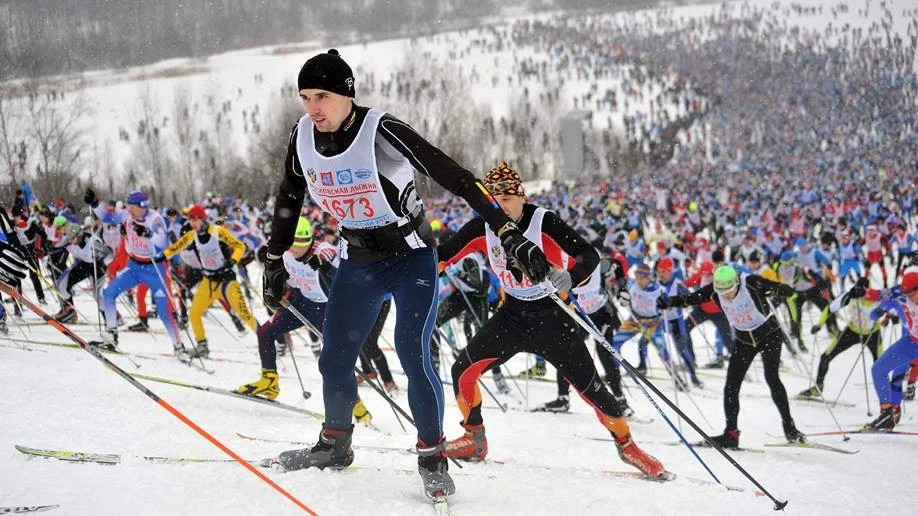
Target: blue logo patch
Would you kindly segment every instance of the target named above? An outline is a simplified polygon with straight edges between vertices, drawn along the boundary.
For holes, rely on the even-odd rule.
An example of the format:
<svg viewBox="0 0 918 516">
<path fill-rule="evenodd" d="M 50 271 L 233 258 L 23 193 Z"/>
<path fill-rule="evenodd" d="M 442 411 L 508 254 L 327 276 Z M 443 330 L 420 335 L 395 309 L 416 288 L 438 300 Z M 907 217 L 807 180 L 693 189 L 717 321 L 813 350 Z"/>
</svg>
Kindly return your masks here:
<svg viewBox="0 0 918 516">
<path fill-rule="evenodd" d="M 343 185 L 352 184 L 353 182 L 353 177 L 351 169 L 344 169 L 336 171 L 337 180 L 339 184 Z"/>
<path fill-rule="evenodd" d="M 372 171 L 371 171 L 367 169 L 360 169 L 353 173 L 357 178 L 363 180 L 368 179 L 373 175 Z"/>
</svg>

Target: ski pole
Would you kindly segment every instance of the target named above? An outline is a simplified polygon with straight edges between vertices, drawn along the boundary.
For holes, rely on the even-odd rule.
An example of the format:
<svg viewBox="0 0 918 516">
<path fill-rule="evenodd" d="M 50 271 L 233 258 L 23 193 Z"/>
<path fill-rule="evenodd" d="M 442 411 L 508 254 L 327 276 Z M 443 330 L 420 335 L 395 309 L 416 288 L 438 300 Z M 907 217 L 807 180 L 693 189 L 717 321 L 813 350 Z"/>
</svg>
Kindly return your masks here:
<svg viewBox="0 0 918 516">
<path fill-rule="evenodd" d="M 311 393 L 305 389 L 299 368 L 296 361 L 293 350 L 291 345 L 290 353 L 290 357 L 293 363 L 295 370 L 302 392 L 304 399 L 308 399 L 311 397 Z"/>
<path fill-rule="evenodd" d="M 853 363 L 845 380 L 840 390 L 833 403 L 837 404 L 838 400 L 839 400 L 841 395 L 844 391 L 853 373 L 859 362 L 863 359 L 864 351 L 865 347 L 863 345 L 859 354 L 858 359 Z M 868 400 L 868 416 L 873 416 L 870 414 L 869 403 L 869 398 Z M 865 386 L 866 388 L 866 381 Z"/>
<path fill-rule="evenodd" d="M 363 376 L 365 382 L 369 383 L 372 387 L 378 391 L 380 390 L 382 384 L 380 379 L 374 380 L 367 376 Z M 407 430 L 403 422 L 401 417 L 394 407 L 390 405 L 390 409 L 391 409 L 397 421 L 405 434 Z"/>
<path fill-rule="evenodd" d="M 716 349 L 710 342 L 697 320 L 690 312 L 687 317 L 692 321 L 695 328 L 699 328 L 699 333 L 701 334 L 702 338 L 708 347 L 713 353 L 716 358 L 717 353 Z M 723 338 L 723 336 L 720 337 Z"/>
<path fill-rule="evenodd" d="M 217 439 L 178 410 L 131 376 L 96 350 L 91 347 L 81 338 L 64 325 L 55 320 L 34 303 L 6 285 L 0 283 L 0 290 L 22 302 L 46 322 L 69 338 L 102 363 L 167 411 L 214 445 L 267 484 L 276 490 L 308 514 L 315 515 L 317 514 L 302 502 Z"/>
<path fill-rule="evenodd" d="M 455 345 L 445 334 L 439 327 L 435 329 L 438 340 L 447 342 L 452 352 L 454 360 L 458 358 L 460 352 Z M 500 402 L 499 400 L 487 386 L 480 377 L 478 380 L 478 385 L 485 391 L 504 413 L 507 411 L 507 405 Z"/>
<path fill-rule="evenodd" d="M 683 419 L 733 466 L 775 503 L 774 510 L 783 510 L 788 501 L 779 501 L 746 470 L 709 436 L 690 418 L 651 382 L 634 368 L 598 331 L 592 321 L 581 315 L 582 311 L 574 305 L 566 304 L 556 293 L 549 296 L 578 324 L 597 339 L 624 367 L 643 393 L 672 429 L 676 432 L 680 439 L 689 449 L 696 458 L 705 468 L 715 481 L 720 484 L 719 480 L 675 426 L 650 395 L 645 386 L 651 390 Z M 573 304 L 577 302 L 571 298 Z"/>
<path fill-rule="evenodd" d="M 369 380 L 359 368 L 355 366 L 353 370 L 378 393 L 382 397 L 410 423 L 417 429 L 417 426 L 413 418 L 403 409 L 383 390 L 374 384 L 370 383 Z M 281 298 L 280 305 L 287 309 L 293 315 L 305 326 L 317 336 L 321 339 L 321 334 L 309 320 L 284 298 Z M 461 469 L 462 465 L 452 457 L 448 457 L 454 464 Z"/>
<path fill-rule="evenodd" d="M 467 295 L 456 282 L 455 277 L 450 273 L 447 267 L 446 273 L 447 277 L 461 295 L 469 311 L 472 315 L 479 331 L 483 326 L 484 323 L 475 311 Z M 521 395 L 525 396 L 515 377 L 507 372 L 501 364 L 498 369 L 502 375 L 509 376 L 511 380 Z"/>
<path fill-rule="evenodd" d="M 174 304 L 172 300 L 172 292 L 159 270 L 157 262 L 153 261 L 150 264 L 155 272 L 163 288 L 168 305 L 168 309 L 172 311 L 172 315 L 174 316 L 176 312 Z M 201 365 L 203 371 L 213 374 L 213 369 L 208 369 L 204 363 L 195 343 L 195 339 L 190 334 L 186 326 L 185 332 L 189 339 L 193 350 Z M 176 331 L 178 331 L 178 325 L 173 321 L 176 326 Z M 166 266 L 162 261 L 164 269 L 164 271 Z"/>
<path fill-rule="evenodd" d="M 97 326 L 100 336 L 102 331 L 100 292 L 98 282 L 98 278 L 99 280 L 95 241 L 96 242 L 95 226 L 94 222 L 91 222 L 92 226 L 90 228 L 90 240 L 91 256 L 93 260 L 93 280 L 92 282 L 94 298 L 97 306 Z M 91 207 L 87 206 L 86 209 L 89 214 L 90 222 L 95 220 Z"/>
<path fill-rule="evenodd" d="M 867 416 L 872 417 L 870 406 L 869 392 L 868 383 L 866 363 L 864 336 L 859 333 L 859 339 L 861 346 L 861 360 L 864 377 L 865 399 L 867 410 Z M 861 309 L 856 311 L 859 328 L 863 328 L 861 313 Z M 880 335 L 881 345 L 882 343 L 882 329 Z M 841 392 L 839 392 L 840 397 Z"/>
<path fill-rule="evenodd" d="M 696 409 L 696 410 L 709 428 L 713 430 L 713 426 L 707 418 L 694 398 L 691 394 L 690 388 L 688 387 L 689 383 L 685 383 L 687 389 L 685 393 L 687 397 Z M 678 347 L 675 342 L 675 338 L 672 333 L 668 320 L 664 317 L 665 331 L 669 336 L 669 340 L 670 340 L 674 349 Z M 675 371 L 675 362 L 673 359 L 673 368 Z M 669 344 L 667 344 L 667 349 L 669 348 Z M 684 354 L 682 358 L 685 358 Z"/>
<path fill-rule="evenodd" d="M 817 385 L 813 385 L 816 389 L 819 398 L 829 413 L 840 433 L 842 431 L 843 441 L 847 441 L 851 439 L 844 431 L 837 419 L 833 411 L 824 397 L 821 388 Z M 809 370 L 805 360 L 800 359 L 797 354 L 794 354 L 794 360 L 803 367 L 812 384 L 813 375 L 811 370 Z M 776 317 L 779 327 L 785 338 L 789 340 L 789 334 L 784 323 L 781 319 Z M 775 309 L 771 302 L 771 300 L 766 297 L 766 301 L 773 312 L 775 312 Z"/>
</svg>

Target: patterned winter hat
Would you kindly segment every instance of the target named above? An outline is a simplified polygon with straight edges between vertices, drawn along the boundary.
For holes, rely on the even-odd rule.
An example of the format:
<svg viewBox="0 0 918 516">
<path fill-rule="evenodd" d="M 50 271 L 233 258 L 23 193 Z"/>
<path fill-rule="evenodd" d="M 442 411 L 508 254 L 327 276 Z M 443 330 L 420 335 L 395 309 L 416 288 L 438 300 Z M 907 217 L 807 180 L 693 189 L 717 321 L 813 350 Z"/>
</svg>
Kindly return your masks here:
<svg viewBox="0 0 918 516">
<path fill-rule="evenodd" d="M 514 169 L 508 165 L 506 161 L 501 160 L 496 167 L 491 169 L 485 176 L 484 182 L 489 191 L 493 195 L 511 195 L 526 196 L 519 173 Z"/>
</svg>

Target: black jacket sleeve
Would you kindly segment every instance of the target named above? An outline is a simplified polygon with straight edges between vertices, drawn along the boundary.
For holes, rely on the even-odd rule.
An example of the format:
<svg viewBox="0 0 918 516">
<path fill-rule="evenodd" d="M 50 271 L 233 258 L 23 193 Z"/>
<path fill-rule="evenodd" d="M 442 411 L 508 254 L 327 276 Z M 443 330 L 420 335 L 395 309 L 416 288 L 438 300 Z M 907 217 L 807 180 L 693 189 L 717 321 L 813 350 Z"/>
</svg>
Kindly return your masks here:
<svg viewBox="0 0 918 516">
<path fill-rule="evenodd" d="M 685 297 L 674 297 L 670 298 L 670 301 L 680 299 L 684 301 L 682 305 L 673 304 L 673 306 L 689 306 L 698 305 L 708 301 L 712 300 L 715 293 L 712 283 L 702 287 Z"/>
<path fill-rule="evenodd" d="M 484 220 L 479 217 L 475 217 L 464 225 L 453 235 L 447 240 L 438 246 L 437 250 L 438 260 L 444 262 L 449 262 L 467 246 L 473 242 L 476 238 L 484 238 L 485 232 Z"/>
<path fill-rule="evenodd" d="M 570 226 L 561 220 L 560 216 L 548 210 L 543 217 L 542 226 L 543 237 L 548 236 L 567 254 L 575 260 L 575 265 L 568 270 L 574 286 L 578 286 L 588 279 L 590 275 L 594 272 L 599 264 L 600 258 L 598 252 Z M 546 254 L 552 262 L 551 250 L 547 250 Z M 559 263 L 553 263 L 556 267 Z"/>
<path fill-rule="evenodd" d="M 406 157 L 417 171 L 431 178 L 452 193 L 464 199 L 489 225 L 496 234 L 509 219 L 500 208 L 490 200 L 482 183 L 469 171 L 461 166 L 439 149 L 427 141 L 408 125 L 387 113 L 380 121 L 378 132 L 388 143 Z"/>
<path fill-rule="evenodd" d="M 297 222 L 303 205 L 307 184 L 305 177 L 296 152 L 297 126 L 295 123 L 290 135 L 285 163 L 285 171 L 276 198 L 270 239 L 267 245 L 269 252 L 274 255 L 280 255 L 292 245 Z"/>
<path fill-rule="evenodd" d="M 781 283 L 772 281 L 758 275 L 750 275 L 746 277 L 746 284 L 753 289 L 761 291 L 766 296 L 770 296 L 791 297 L 796 291 L 788 285 Z"/>
</svg>

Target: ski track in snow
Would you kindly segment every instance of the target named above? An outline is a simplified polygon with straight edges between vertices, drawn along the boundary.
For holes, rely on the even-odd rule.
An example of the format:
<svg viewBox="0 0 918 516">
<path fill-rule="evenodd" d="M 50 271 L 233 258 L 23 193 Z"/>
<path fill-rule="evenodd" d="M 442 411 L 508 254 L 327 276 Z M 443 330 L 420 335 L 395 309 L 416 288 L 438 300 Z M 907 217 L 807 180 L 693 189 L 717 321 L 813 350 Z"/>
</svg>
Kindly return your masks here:
<svg viewBox="0 0 918 516">
<path fill-rule="evenodd" d="M 0 506 L 60 504 L 57 514 L 297 514 L 297 508 L 237 464 L 154 465 L 137 458 L 144 455 L 226 458 L 217 449 L 81 350 L 26 344 L 0 339 L 0 374 L 14 389 L 0 400 Z M 772 514 L 772 503 L 752 494 L 755 488 L 713 450 L 698 451 L 724 483 L 749 489 L 742 494 L 680 480 L 661 484 L 603 476 L 583 470 L 630 470 L 621 463 L 612 444 L 582 437 L 608 437 L 590 408 L 575 397 L 570 414 L 529 413 L 524 410 L 485 410 L 491 458 L 508 461 L 507 465 L 471 464 L 462 469 L 451 466 L 459 490 L 450 500 L 451 514 L 699 514 Z M 855 436 L 846 444 L 838 437 L 819 437 L 818 442 L 862 451 L 853 456 L 803 449 L 770 449 L 764 454 L 737 453 L 734 457 L 779 499 L 789 499 L 788 512 L 812 515 L 881 513 L 895 510 L 912 489 L 905 483 L 889 482 L 887 476 L 908 467 L 918 445 L 910 436 Z M 320 514 L 430 514 L 417 477 L 414 456 L 357 449 L 356 465 L 370 468 L 343 472 L 303 471 L 285 474 L 263 471 Z M 145 382 L 147 386 L 246 459 L 270 457 L 293 446 L 241 440 L 235 432 L 270 438 L 314 441 L 321 426 L 316 420 L 271 407 L 164 384 Z M 169 359 L 139 359 L 139 372 L 229 389 L 258 377 L 255 337 L 251 332 L 236 342 L 208 317 L 204 320 L 214 357 L 251 358 L 251 365 L 214 361 L 214 376 Z M 634 440 L 678 474 L 695 478 L 709 478 L 687 449 L 661 443 L 678 439 L 627 377 L 629 401 L 641 416 L 656 416 L 652 424 L 632 424 Z M 758 360 L 743 388 L 741 424 L 743 446 L 760 447 L 781 432 L 780 419 L 770 400 Z M 410 448 L 414 443 L 414 434 L 401 431 L 389 407 L 370 389 L 359 389 L 378 426 L 390 436 L 358 426 L 354 444 Z M 285 358 L 280 401 L 323 412 L 317 362 L 302 345 L 295 345 L 304 382 L 314 397 L 303 401 L 289 358 Z M 684 393 L 677 395 L 682 409 L 710 433 L 719 433 L 724 423 L 720 393 L 724 371 L 706 371 L 706 388 L 694 398 L 714 427 L 708 428 Z M 115 466 L 72 463 L 26 457 L 13 449 L 14 443 L 39 448 L 122 454 L 123 463 Z M 861 368 L 859 364 L 841 399 L 857 406 L 834 408 L 836 416 L 847 428 L 867 421 Z M 794 417 L 803 432 L 834 428 L 828 412 L 819 404 L 791 401 Z M 854 347 L 833 361 L 826 383 L 827 397 L 834 398 L 859 354 Z M 129 352 L 167 352 L 166 337 L 121 332 L 122 349 Z M 530 407 L 555 397 L 554 383 L 518 381 L 528 394 Z M 810 384 L 786 353 L 784 359 L 794 373 L 781 376 L 791 396 Z M 458 437 L 460 414 L 447 387 L 446 437 Z M 30 340 L 68 342 L 49 326 L 21 327 Z M 76 303 L 84 314 L 93 314 L 93 300 L 81 290 Z M 916 431 L 911 404 L 906 404 L 901 430 Z M 507 366 L 515 373 L 528 367 L 526 355 L 518 355 Z M 695 339 L 699 364 L 711 357 L 701 338 Z M 391 342 L 395 313 L 391 313 L 381 345 Z M 826 346 L 826 336 L 806 337 L 811 349 Z M 107 355 L 128 372 L 136 370 L 124 357 Z M 93 326 L 73 326 L 82 337 L 95 338 Z M 404 376 L 395 376 L 402 390 L 397 401 L 407 407 Z M 627 359 L 637 359 L 634 340 L 623 347 Z M 690 443 L 701 439 L 684 422 L 681 426 Z M 817 313 L 809 306 L 802 327 L 808 328 Z M 514 394 L 501 399 L 526 406 L 514 387 Z M 393 368 L 400 369 L 394 352 L 386 351 Z M 11 338 L 22 339 L 20 327 L 11 326 Z M 258 303 L 254 311 L 260 321 L 267 315 Z M 871 411 L 876 414 L 876 398 L 870 385 Z M 226 314 L 214 309 L 213 314 L 229 326 Z M 669 382 L 656 381 L 673 398 Z M 651 351 L 651 366 L 661 367 Z M 707 327 L 706 336 L 713 340 L 713 328 Z M 882 490 L 884 496 L 864 496 Z M 495 407 L 486 396 L 485 407 Z"/>
</svg>

